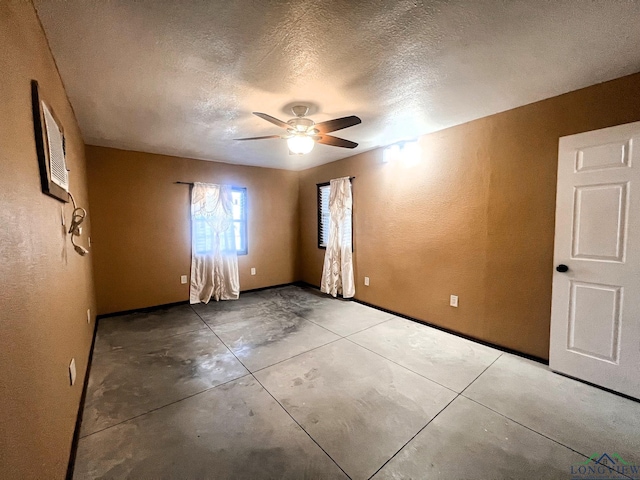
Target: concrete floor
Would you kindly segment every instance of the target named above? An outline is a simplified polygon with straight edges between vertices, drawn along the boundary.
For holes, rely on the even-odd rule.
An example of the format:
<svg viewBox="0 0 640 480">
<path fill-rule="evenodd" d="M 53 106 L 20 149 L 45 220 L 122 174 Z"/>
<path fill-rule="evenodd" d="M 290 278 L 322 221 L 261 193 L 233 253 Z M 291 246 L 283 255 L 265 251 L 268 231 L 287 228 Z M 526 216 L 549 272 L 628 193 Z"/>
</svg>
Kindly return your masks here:
<svg viewBox="0 0 640 480">
<path fill-rule="evenodd" d="M 628 478 L 639 478 L 628 466 L 640 463 L 640 404 L 555 374 L 544 366 L 356 303 L 336 300 L 309 289 L 290 286 L 241 295 L 238 301 L 176 307 L 100 320 L 73 478 L 197 479 L 410 478 L 533 478 L 626 478 L 609 470 L 601 477 L 579 473 L 596 464 L 588 457 L 617 453 L 626 463 Z"/>
</svg>

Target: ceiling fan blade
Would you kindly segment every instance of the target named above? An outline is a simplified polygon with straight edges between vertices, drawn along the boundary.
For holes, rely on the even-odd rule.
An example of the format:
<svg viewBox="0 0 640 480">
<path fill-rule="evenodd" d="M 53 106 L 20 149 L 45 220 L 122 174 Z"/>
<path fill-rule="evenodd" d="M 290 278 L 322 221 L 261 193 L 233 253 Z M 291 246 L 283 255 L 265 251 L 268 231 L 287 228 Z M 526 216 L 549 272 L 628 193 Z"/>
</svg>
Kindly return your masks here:
<svg viewBox="0 0 640 480">
<path fill-rule="evenodd" d="M 319 123 L 314 125 L 314 127 L 320 134 L 327 133 L 335 131 L 357 125 L 361 123 L 361 119 L 356 116 L 348 116 Z"/>
<path fill-rule="evenodd" d="M 253 140 L 266 139 L 277 138 L 281 138 L 281 136 L 279 135 L 270 135 L 268 136 L 251 137 L 245 138 L 233 139 L 238 141 Z"/>
<path fill-rule="evenodd" d="M 287 129 L 292 127 L 289 124 L 267 114 L 258 112 L 251 112 L 255 115 L 265 120 L 278 126 Z"/>
<path fill-rule="evenodd" d="M 348 140 L 328 135 L 319 135 L 317 139 L 317 143 L 340 147 L 348 148 L 352 149 L 357 147 L 359 144 Z"/>
</svg>

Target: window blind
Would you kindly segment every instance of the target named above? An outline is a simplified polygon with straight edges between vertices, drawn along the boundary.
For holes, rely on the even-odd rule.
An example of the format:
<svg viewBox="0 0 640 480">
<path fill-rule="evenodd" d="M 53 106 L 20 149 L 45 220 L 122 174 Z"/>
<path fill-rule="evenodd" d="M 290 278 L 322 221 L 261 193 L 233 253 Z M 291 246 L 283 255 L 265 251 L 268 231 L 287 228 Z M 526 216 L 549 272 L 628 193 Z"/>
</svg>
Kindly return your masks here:
<svg viewBox="0 0 640 480">
<path fill-rule="evenodd" d="M 321 248 L 326 248 L 328 242 L 330 221 L 329 210 L 330 184 L 323 184 L 318 186 L 318 246 Z"/>
<path fill-rule="evenodd" d="M 329 203 L 330 191 L 330 185 L 329 182 L 317 185 L 317 193 L 318 199 L 317 203 L 318 209 L 318 248 L 326 248 L 328 243 L 330 223 Z M 352 239 L 352 219 L 347 224 L 348 226 L 343 233 L 346 238 Z M 349 215 L 352 216 L 352 211 Z"/>
</svg>

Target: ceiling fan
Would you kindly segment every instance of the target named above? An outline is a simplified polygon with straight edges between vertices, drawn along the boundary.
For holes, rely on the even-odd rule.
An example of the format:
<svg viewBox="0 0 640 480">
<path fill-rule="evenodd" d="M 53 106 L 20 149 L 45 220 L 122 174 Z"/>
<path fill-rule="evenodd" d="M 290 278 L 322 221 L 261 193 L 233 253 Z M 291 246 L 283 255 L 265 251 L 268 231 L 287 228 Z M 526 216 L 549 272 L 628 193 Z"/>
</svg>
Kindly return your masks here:
<svg viewBox="0 0 640 480">
<path fill-rule="evenodd" d="M 303 155 L 310 152 L 316 143 L 352 149 L 358 147 L 357 143 L 327 134 L 327 133 L 350 127 L 361 123 L 361 119 L 356 116 L 351 116 L 330 120 L 316 124 L 313 120 L 306 118 L 309 108 L 302 105 L 292 106 L 292 112 L 296 117 L 286 122 L 282 121 L 267 114 L 253 111 L 253 114 L 267 121 L 287 130 L 286 134 L 235 139 L 240 141 L 251 140 L 268 139 L 273 138 L 286 139 L 291 154 Z"/>
</svg>

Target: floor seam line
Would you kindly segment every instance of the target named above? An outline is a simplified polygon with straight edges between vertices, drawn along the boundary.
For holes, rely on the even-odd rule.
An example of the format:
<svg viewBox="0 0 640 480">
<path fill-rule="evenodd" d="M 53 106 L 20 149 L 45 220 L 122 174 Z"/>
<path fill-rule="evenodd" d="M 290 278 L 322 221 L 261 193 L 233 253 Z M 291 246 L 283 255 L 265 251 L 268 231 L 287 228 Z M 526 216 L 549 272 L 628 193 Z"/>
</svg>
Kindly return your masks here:
<svg viewBox="0 0 640 480">
<path fill-rule="evenodd" d="M 461 393 L 460 396 L 473 402 L 503 417 L 516 424 L 521 426 L 526 429 L 563 447 L 586 458 L 590 458 L 589 456 L 559 441 L 533 429 L 533 428 L 526 425 L 478 401 Z M 631 479 L 633 477 L 628 477 L 623 474 L 619 474 Z M 598 464 L 606 466 L 606 465 L 600 463 L 596 461 Z"/>
<path fill-rule="evenodd" d="M 297 354 L 269 365 L 265 366 L 253 371 L 249 371 L 252 373 L 256 373 L 285 362 L 292 359 L 310 352 L 321 348 L 339 341 L 345 339 L 345 337 L 340 337 L 330 341 L 326 343 Z"/>
<path fill-rule="evenodd" d="M 97 350 L 96 353 L 107 354 L 118 351 L 122 351 L 125 350 L 142 345 L 144 345 L 152 342 L 161 341 L 178 336 L 199 331 L 206 328 L 200 327 L 193 330 L 172 334 L 167 336 L 159 337 L 154 339 L 144 340 L 135 344 L 112 348 L 104 351 Z"/>
<path fill-rule="evenodd" d="M 328 453 L 306 430 L 286 409 L 280 402 L 260 381 L 252 372 L 252 375 L 258 383 L 273 399 L 282 409 L 299 427 L 325 454 L 341 471 L 345 474 L 347 478 L 351 479 L 352 478 Z"/>
<path fill-rule="evenodd" d="M 190 305 L 189 305 L 194 313 L 198 316 L 200 320 L 205 326 L 207 328 L 213 332 L 215 335 L 215 333 L 211 327 L 211 326 L 200 314 L 193 306 L 191 303 Z M 225 325 L 236 322 L 238 319 L 234 319 L 227 322 L 221 323 L 215 326 L 217 326 Z M 276 302 L 272 300 L 269 300 L 265 299 L 265 302 L 274 306 L 277 306 Z M 225 312 L 228 313 L 232 313 L 230 312 Z M 217 333 L 216 336 L 218 336 Z"/>
<path fill-rule="evenodd" d="M 341 339 L 345 337 L 339 334 L 340 333 L 335 332 L 320 324 L 313 321 L 313 320 L 306 318 L 303 316 L 293 311 L 289 311 L 296 316 L 317 326 L 322 328 L 327 331 L 335 335 L 338 335 Z"/>
<path fill-rule="evenodd" d="M 214 389 L 245 377 L 252 374 L 245 366 L 247 373 L 224 382 L 210 387 L 166 404 L 152 409 L 145 412 L 126 419 L 119 422 L 86 435 L 79 437 L 79 440 L 86 438 L 101 432 L 105 431 L 122 424 L 164 408 L 175 404 Z"/>
<path fill-rule="evenodd" d="M 369 477 L 369 480 L 372 478 L 390 462 L 399 453 L 414 439 L 425 429 L 444 411 L 461 395 L 456 392 L 456 396 L 449 402 L 433 417 L 421 428 L 405 443 L 386 461 Z"/>
<path fill-rule="evenodd" d="M 380 322 L 357 331 L 343 337 L 345 338 L 358 334 L 370 329 L 378 326 L 382 324 L 390 321 L 393 320 L 393 316 L 390 317 Z"/>
<path fill-rule="evenodd" d="M 294 312 L 293 311 L 294 314 L 303 319 L 330 332 L 331 333 L 332 333 L 339 336 L 341 338 L 345 338 L 345 337 L 336 332 L 333 331 L 321 325 L 310 319 L 305 318 L 298 314 Z"/>
<path fill-rule="evenodd" d="M 329 454 L 318 443 L 300 424 L 284 407 L 258 379 L 253 372 L 250 371 L 246 366 L 214 331 L 207 323 L 207 325 L 209 328 L 229 351 L 243 366 L 255 380 L 263 389 L 282 409 L 299 427 L 325 454 L 350 480 L 351 478 Z M 339 338 L 333 341 L 339 341 L 342 338 Z"/>
<path fill-rule="evenodd" d="M 251 374 L 252 374 L 251 370 L 243 363 L 231 349 L 220 337 L 213 329 L 210 325 L 205 322 L 204 321 L 198 312 L 195 313 L 201 318 L 201 319 L 205 324 L 210 331 L 215 335 L 222 344 L 247 371 Z"/>
<path fill-rule="evenodd" d="M 346 335 L 342 335 L 339 333 L 334 331 L 311 319 L 305 317 L 297 313 L 291 312 L 303 319 L 323 328 L 328 331 L 343 338 L 347 338 L 348 337 L 362 332 L 386 322 L 392 320 L 394 316 L 391 316 L 380 322 L 369 326 L 357 331 Z M 371 307 L 366 307 L 369 308 Z"/>
<path fill-rule="evenodd" d="M 460 392 L 460 396 L 461 395 L 474 383 L 492 366 L 502 357 L 503 353 L 499 353 L 501 354 L 495 359 L 477 376 Z"/>
<path fill-rule="evenodd" d="M 436 384 L 448 390 L 453 392 L 457 395 L 460 395 L 460 393 L 430 378 L 426 377 L 426 376 L 407 367 L 393 360 L 388 358 L 381 354 L 361 345 L 347 337 L 344 337 L 345 340 L 349 341 L 355 345 L 368 351 L 402 368 Z"/>
<path fill-rule="evenodd" d="M 258 372 L 289 360 L 296 357 L 317 349 L 318 349 L 345 338 L 326 329 L 329 332 L 338 336 L 338 338 L 332 340 L 326 343 L 317 346 L 299 353 L 292 356 L 269 365 L 265 366 L 253 371 L 248 368 L 235 354 L 231 349 L 220 337 L 213 329 L 214 328 L 205 322 L 205 324 L 207 327 L 232 354 L 243 366 L 248 372 L 253 373 Z M 305 319 L 304 320 L 314 323 L 309 320 Z"/>
</svg>

